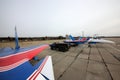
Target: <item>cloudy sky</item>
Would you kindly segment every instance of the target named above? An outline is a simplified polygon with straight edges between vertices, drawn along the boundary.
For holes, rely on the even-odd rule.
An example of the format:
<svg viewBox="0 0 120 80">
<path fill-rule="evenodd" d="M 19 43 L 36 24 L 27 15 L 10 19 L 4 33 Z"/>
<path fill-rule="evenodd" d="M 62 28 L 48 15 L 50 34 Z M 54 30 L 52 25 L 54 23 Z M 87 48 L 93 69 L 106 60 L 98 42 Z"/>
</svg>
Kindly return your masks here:
<svg viewBox="0 0 120 80">
<path fill-rule="evenodd" d="M 49 36 L 57 36 L 61 35 L 64 36 L 67 34 L 72 34 L 73 36 L 77 36 L 81 35 L 84 30 L 85 35 L 87 36 L 91 36 L 95 34 L 103 35 L 107 35 L 120 36 L 120 0 L 0 0 L 0 37 L 14 36 L 14 29 L 15 25 L 17 27 L 18 35 L 21 37 L 30 37 Z"/>
</svg>

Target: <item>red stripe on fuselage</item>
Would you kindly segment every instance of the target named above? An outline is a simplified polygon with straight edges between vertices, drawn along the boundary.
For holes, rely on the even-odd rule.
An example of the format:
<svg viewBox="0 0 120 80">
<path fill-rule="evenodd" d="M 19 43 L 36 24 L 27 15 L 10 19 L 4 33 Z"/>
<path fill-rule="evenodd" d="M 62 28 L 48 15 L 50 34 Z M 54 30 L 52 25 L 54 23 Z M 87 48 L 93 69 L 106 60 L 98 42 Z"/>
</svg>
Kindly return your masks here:
<svg viewBox="0 0 120 80">
<path fill-rule="evenodd" d="M 86 41 L 88 39 L 86 38 L 82 38 L 81 41 Z"/>
<path fill-rule="evenodd" d="M 31 59 L 43 50 L 47 47 L 48 47 L 48 45 L 44 45 L 42 46 L 41 46 L 37 48 L 36 48 L 26 51 L 18 53 L 17 52 L 14 56 L 14 54 L 4 58 L 5 57 L 0 58 L 0 67 L 7 66 L 17 62 L 21 60 L 26 58 L 30 60 Z"/>
</svg>

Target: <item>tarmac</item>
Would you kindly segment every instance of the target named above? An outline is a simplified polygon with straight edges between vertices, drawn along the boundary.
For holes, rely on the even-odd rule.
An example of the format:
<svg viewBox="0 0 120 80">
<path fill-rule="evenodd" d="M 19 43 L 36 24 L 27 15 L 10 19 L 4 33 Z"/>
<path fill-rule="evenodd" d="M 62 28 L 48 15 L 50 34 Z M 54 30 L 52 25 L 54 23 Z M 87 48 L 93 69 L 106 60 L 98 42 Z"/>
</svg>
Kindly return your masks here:
<svg viewBox="0 0 120 80">
<path fill-rule="evenodd" d="M 49 48 L 46 49 L 37 56 L 40 58 L 45 57 L 47 55 L 51 55 L 52 57 L 53 65 L 55 80 L 120 80 L 120 50 L 109 44 L 99 44 L 95 45 L 95 44 L 90 47 L 89 48 L 87 44 L 83 44 L 76 47 L 71 47 L 68 52 L 63 52 L 52 50 Z"/>
<path fill-rule="evenodd" d="M 49 47 L 41 52 L 41 53 L 37 55 L 39 59 L 43 58 L 48 55 L 52 56 L 53 67 L 54 71 L 55 80 L 120 80 L 120 38 L 108 38 L 111 40 L 115 41 L 115 45 L 111 44 L 95 44 L 90 47 L 89 48 L 87 44 L 80 45 L 75 47 L 71 47 L 68 52 L 63 52 L 52 50 L 51 51 L 50 47 Z M 46 42 L 47 44 L 50 43 L 57 41 L 55 40 L 51 40 L 49 41 L 32 41 L 20 42 L 20 45 L 23 47 L 31 46 L 33 45 L 37 45 L 41 43 L 45 44 Z M 3 42 L 5 43 L 0 43 L 0 47 L 7 47 L 9 46 L 14 48 L 14 42 Z M 33 62 L 33 64 L 35 63 L 37 62 Z"/>
</svg>

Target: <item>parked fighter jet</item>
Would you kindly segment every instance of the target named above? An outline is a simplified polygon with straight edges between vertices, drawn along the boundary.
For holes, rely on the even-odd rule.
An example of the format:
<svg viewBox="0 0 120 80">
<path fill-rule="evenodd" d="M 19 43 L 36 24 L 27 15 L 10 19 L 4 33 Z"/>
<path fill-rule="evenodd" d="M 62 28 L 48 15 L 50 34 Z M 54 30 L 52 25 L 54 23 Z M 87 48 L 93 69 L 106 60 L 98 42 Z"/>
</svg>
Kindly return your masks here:
<svg viewBox="0 0 120 80">
<path fill-rule="evenodd" d="M 0 80 L 54 80 L 54 76 L 52 64 L 51 56 L 47 56 L 39 61 L 38 63 L 33 66 L 30 62 L 31 58 L 32 59 L 43 50 L 48 47 L 48 45 L 44 45 L 34 46 L 26 48 L 20 48 L 18 41 L 17 32 L 16 27 L 15 29 L 15 41 L 16 45 L 15 49 L 9 48 L 11 47 L 1 48 L 0 51 Z"/>
<path fill-rule="evenodd" d="M 89 40 L 89 38 L 81 37 L 77 40 L 75 40 L 75 38 L 70 35 L 69 36 L 69 40 L 65 40 L 64 42 L 66 43 L 80 45 L 78 44 L 83 44 Z"/>
<path fill-rule="evenodd" d="M 115 43 L 113 41 L 102 39 L 96 37 L 96 36 L 92 38 L 86 37 L 81 37 L 77 40 L 75 40 L 75 38 L 70 35 L 69 36 L 69 40 L 66 40 L 63 42 L 71 44 L 77 44 L 75 45 L 81 44 L 88 43 L 90 47 L 90 44 L 103 43 Z"/>
<path fill-rule="evenodd" d="M 113 41 L 102 39 L 96 39 L 92 38 L 88 40 L 89 45 L 90 44 L 103 43 L 115 43 Z"/>
<path fill-rule="evenodd" d="M 91 44 L 95 44 L 102 43 L 115 43 L 112 41 L 103 39 L 97 38 L 90 38 L 88 41 L 88 47 L 91 47 Z"/>
</svg>

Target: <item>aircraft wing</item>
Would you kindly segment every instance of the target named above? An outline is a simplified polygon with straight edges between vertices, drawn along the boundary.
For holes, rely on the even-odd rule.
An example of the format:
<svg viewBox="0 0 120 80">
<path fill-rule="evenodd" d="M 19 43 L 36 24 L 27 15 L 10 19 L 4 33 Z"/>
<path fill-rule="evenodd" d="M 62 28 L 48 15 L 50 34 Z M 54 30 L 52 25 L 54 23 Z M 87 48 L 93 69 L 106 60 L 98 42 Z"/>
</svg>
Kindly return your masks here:
<svg viewBox="0 0 120 80">
<path fill-rule="evenodd" d="M 16 46 L 15 49 L 8 47 L 4 48 L 0 48 L 0 80 L 27 80 L 25 79 L 30 80 L 54 80 L 54 76 L 53 72 L 52 63 L 51 56 L 48 56 L 40 60 L 37 64 L 33 65 L 30 62 L 31 59 L 36 58 L 34 57 L 46 48 L 49 46 L 47 45 L 33 46 L 25 48 L 20 48 L 17 35 L 17 31 L 15 27 L 15 42 Z"/>
<path fill-rule="evenodd" d="M 88 43 L 115 43 L 113 41 L 101 39 L 90 39 L 89 38 Z"/>
<path fill-rule="evenodd" d="M 54 76 L 52 64 L 51 56 L 48 56 L 40 60 L 37 64 L 33 66 L 30 62 L 31 59 L 33 58 L 42 51 L 49 46 L 47 45 L 43 45 L 39 46 L 34 46 L 26 48 L 21 48 L 18 50 L 17 51 L 13 49 L 9 48 L 4 48 L 0 49 L 1 53 L 0 54 L 0 80 L 26 80 L 26 79 L 33 80 L 33 79 L 36 80 L 43 80 L 48 78 L 48 80 L 51 79 L 49 80 L 54 80 Z"/>
<path fill-rule="evenodd" d="M 51 56 L 48 56 L 40 60 L 37 64 L 33 66 L 31 63 L 30 65 L 29 58 L 25 57 L 27 58 L 23 58 L 23 56 L 21 57 L 22 56 L 18 57 L 14 56 L 15 57 L 11 56 L 7 56 L 9 57 L 0 57 L 0 63 L 1 61 L 0 68 L 0 80 L 16 80 L 18 79 L 23 80 L 27 80 L 25 79 L 30 80 L 54 80 L 54 76 L 52 64 Z"/>
</svg>

